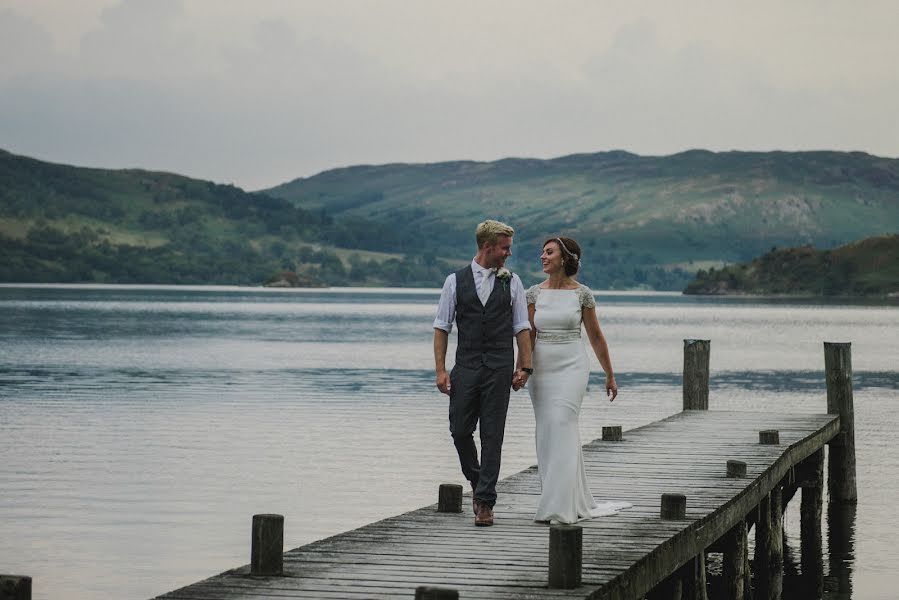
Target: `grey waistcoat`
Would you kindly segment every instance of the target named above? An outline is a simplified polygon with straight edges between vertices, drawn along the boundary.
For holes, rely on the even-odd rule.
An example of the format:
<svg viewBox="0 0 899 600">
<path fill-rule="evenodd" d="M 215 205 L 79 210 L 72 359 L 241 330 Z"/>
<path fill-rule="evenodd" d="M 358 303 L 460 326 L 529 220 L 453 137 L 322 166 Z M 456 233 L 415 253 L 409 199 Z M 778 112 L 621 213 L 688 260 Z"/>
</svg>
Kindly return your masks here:
<svg viewBox="0 0 899 600">
<path fill-rule="evenodd" d="M 456 364 L 468 368 L 476 369 L 484 366 L 493 369 L 513 366 L 514 359 L 513 340 L 513 317 L 511 305 L 511 279 L 504 284 L 497 278 L 486 306 L 482 305 L 478 296 L 471 267 L 467 266 L 455 273 L 456 279 L 456 321 L 458 333 L 458 344 L 456 354 Z"/>
</svg>

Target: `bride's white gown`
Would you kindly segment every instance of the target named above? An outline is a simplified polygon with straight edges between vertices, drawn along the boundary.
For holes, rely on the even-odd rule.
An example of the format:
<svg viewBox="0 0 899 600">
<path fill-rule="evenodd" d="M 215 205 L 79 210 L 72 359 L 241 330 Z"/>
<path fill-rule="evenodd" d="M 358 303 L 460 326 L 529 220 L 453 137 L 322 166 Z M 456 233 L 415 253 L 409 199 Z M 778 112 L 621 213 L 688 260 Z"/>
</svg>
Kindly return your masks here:
<svg viewBox="0 0 899 600">
<path fill-rule="evenodd" d="M 528 387 L 535 414 L 536 426 L 536 448 L 542 492 L 534 520 L 573 523 L 584 519 L 612 514 L 631 505 L 625 502 L 596 502 L 588 486 L 583 460 L 579 428 L 579 413 L 589 378 L 589 360 L 581 335 L 582 317 L 580 308 L 596 306 L 592 293 L 585 285 L 573 290 L 542 289 L 535 285 L 527 291 L 527 304 L 534 304 L 537 335 L 534 351 L 534 374 L 529 378 Z"/>
</svg>

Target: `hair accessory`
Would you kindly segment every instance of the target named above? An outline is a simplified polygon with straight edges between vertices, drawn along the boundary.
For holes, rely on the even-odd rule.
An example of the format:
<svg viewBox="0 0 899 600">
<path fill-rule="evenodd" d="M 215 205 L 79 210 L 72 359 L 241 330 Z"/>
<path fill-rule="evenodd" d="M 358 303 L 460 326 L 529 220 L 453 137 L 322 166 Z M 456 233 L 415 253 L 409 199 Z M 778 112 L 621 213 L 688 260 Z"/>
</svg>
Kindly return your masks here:
<svg viewBox="0 0 899 600">
<path fill-rule="evenodd" d="M 555 238 L 559 243 L 562 249 L 570 256 L 571 256 L 575 257 L 578 263 L 579 268 L 581 263 L 580 259 L 580 256 L 577 255 L 571 252 L 565 245 L 559 237 L 558 237 L 556 238 Z"/>
</svg>

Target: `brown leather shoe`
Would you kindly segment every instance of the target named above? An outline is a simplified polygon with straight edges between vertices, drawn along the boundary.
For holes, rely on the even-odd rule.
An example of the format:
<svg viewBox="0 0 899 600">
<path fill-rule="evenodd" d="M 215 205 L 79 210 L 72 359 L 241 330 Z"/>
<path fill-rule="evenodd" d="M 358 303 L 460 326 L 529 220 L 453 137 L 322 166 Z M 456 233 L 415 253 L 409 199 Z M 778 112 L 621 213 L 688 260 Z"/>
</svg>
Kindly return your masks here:
<svg viewBox="0 0 899 600">
<path fill-rule="evenodd" d="M 494 520 L 492 508 L 487 503 L 479 503 L 479 509 L 475 519 L 475 526 L 491 526 L 494 524 Z"/>
<path fill-rule="evenodd" d="M 472 505 L 473 511 L 475 516 L 477 516 L 480 502 L 475 498 L 475 489 L 476 488 L 472 487 Z"/>
</svg>

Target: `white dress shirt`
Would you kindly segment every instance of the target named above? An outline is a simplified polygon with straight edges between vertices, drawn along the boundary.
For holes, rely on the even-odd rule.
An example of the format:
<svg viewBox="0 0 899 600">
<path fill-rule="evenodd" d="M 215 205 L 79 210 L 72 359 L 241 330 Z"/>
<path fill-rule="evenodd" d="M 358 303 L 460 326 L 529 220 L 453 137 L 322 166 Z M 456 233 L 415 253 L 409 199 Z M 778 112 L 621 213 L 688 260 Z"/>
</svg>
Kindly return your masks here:
<svg viewBox="0 0 899 600">
<path fill-rule="evenodd" d="M 456 313 L 456 277 L 454 272 L 447 277 L 443 286 L 433 327 L 447 332 L 451 332 Z M 518 275 L 513 273 L 510 286 L 513 317 L 513 331 L 516 335 L 520 331 L 530 329 L 524 287 Z M 471 267 L 473 273 L 476 290 L 480 290 L 485 277 L 488 278 L 488 288 L 491 293 L 496 279 L 494 270 L 480 266 L 476 261 L 472 260 Z"/>
</svg>

